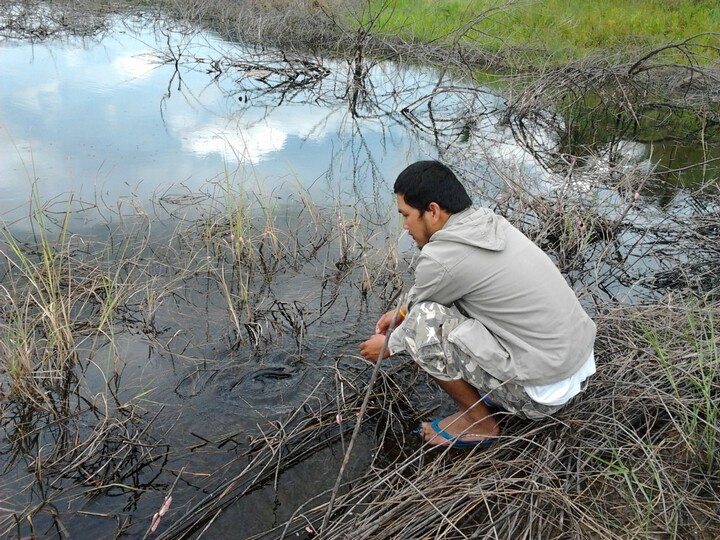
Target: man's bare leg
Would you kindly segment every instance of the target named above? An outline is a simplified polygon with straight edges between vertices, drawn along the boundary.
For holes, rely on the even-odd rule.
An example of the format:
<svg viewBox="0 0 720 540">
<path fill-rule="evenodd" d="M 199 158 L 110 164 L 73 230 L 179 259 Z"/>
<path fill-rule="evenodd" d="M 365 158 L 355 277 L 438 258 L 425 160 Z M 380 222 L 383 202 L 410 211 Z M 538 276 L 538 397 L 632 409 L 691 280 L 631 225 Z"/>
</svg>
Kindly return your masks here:
<svg viewBox="0 0 720 540">
<path fill-rule="evenodd" d="M 476 441 L 481 441 L 483 437 L 493 437 L 499 435 L 501 429 L 485 403 L 481 400 L 481 396 L 477 389 L 463 380 L 446 381 L 435 379 L 441 388 L 446 391 L 458 406 L 459 411 L 440 421 L 439 426 L 449 434 L 459 436 L 459 440 Z M 437 434 L 429 423 L 422 423 L 420 431 L 423 439 L 434 444 L 448 444 L 449 440 Z"/>
</svg>

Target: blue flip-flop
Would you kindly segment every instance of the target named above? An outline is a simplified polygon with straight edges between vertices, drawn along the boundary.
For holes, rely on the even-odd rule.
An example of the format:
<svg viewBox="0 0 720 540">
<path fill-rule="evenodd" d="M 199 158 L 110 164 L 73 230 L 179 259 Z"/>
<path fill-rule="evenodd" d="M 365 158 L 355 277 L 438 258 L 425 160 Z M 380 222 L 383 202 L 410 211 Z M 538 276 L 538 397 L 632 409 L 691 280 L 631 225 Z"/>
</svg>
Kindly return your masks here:
<svg viewBox="0 0 720 540">
<path fill-rule="evenodd" d="M 450 444 L 437 444 L 432 446 L 473 447 L 487 447 L 493 444 L 498 438 L 493 436 L 485 437 L 477 441 L 466 441 L 460 440 L 458 436 L 455 436 L 447 432 L 438 425 L 442 418 L 437 418 L 431 422 L 431 427 L 435 430 L 436 434 L 450 441 Z M 419 429 L 417 431 L 419 434 Z M 463 436 L 468 436 L 467 434 Z"/>
<path fill-rule="evenodd" d="M 484 402 L 484 403 L 490 410 L 490 411 L 494 413 L 494 412 L 505 411 L 502 407 L 486 396 L 485 396 L 480 399 Z"/>
</svg>

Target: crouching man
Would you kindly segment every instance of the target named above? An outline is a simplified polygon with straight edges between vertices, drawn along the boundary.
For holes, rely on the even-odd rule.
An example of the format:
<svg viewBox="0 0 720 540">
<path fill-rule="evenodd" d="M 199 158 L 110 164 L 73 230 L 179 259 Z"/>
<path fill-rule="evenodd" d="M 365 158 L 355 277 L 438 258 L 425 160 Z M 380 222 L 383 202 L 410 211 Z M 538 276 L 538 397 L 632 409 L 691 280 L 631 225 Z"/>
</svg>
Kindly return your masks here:
<svg viewBox="0 0 720 540">
<path fill-rule="evenodd" d="M 376 324 L 376 333 L 360 345 L 361 355 L 370 361 L 377 361 L 387 333 L 391 331 L 384 357 L 406 351 L 422 369 L 429 373 L 457 404 L 458 410 L 450 416 L 421 424 L 420 434 L 429 444 L 463 446 L 492 444 L 501 430 L 493 413 L 499 409 L 531 419 L 540 419 L 557 411 L 581 391 L 587 378 L 595 372 L 593 349 L 596 327 L 559 271 L 545 253 L 505 219 L 484 208 L 473 209 L 467 192 L 449 168 L 436 161 L 421 161 L 408 166 L 398 177 L 394 185 L 398 210 L 403 218 L 403 224 L 421 251 L 406 305 L 382 315 Z"/>
</svg>

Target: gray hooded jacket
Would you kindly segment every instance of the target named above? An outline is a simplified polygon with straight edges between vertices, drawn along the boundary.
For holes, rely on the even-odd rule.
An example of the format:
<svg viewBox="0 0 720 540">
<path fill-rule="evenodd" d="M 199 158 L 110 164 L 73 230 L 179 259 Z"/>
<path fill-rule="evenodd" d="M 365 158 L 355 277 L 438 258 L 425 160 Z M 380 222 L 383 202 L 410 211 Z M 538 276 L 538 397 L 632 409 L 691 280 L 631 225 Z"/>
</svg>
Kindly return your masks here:
<svg viewBox="0 0 720 540">
<path fill-rule="evenodd" d="M 456 307 L 470 318 L 450 334 L 449 340 L 474 356 L 482 368 L 501 381 L 512 381 L 522 385 L 542 385 L 554 383 L 571 376 L 588 358 L 593 349 L 596 327 L 555 265 L 543 251 L 504 218 L 486 208 L 466 210 L 450 216 L 442 229 L 433 234 L 421 251 L 415 271 L 415 282 L 409 293 L 408 302 L 410 309 L 418 302 L 429 301 Z M 403 350 L 403 330 L 401 324 L 391 335 L 389 346 L 393 354 Z"/>
</svg>

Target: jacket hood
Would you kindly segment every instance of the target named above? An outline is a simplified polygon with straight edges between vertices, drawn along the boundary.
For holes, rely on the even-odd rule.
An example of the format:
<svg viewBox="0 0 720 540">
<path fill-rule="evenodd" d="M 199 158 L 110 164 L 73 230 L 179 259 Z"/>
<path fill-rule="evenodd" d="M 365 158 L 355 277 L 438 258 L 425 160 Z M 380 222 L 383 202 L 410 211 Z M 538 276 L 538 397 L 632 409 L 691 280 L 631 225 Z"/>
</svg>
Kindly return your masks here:
<svg viewBox="0 0 720 540">
<path fill-rule="evenodd" d="M 505 249 L 506 241 L 505 231 L 503 226 L 504 218 L 485 208 L 468 209 L 456 214 L 452 214 L 443 227 L 432 235 L 430 242 L 438 241 L 459 243 L 492 251 L 501 251 Z"/>
</svg>

